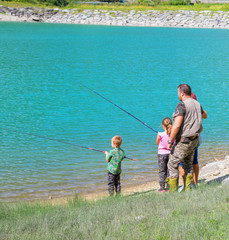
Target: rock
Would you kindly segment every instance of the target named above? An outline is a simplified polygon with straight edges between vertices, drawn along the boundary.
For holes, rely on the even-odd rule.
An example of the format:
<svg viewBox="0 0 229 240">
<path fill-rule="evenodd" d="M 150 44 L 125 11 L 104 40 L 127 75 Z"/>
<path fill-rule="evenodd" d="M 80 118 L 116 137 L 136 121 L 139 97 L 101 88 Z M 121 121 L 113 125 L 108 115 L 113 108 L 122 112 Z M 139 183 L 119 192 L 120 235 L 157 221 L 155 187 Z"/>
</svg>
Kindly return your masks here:
<svg viewBox="0 0 229 240">
<path fill-rule="evenodd" d="M 229 185 L 229 177 L 227 178 L 222 181 L 222 185 Z"/>
<path fill-rule="evenodd" d="M 145 26 L 164 26 L 171 27 L 176 26 L 180 27 L 219 28 L 229 28 L 228 13 L 220 11 L 213 13 L 210 11 L 199 11 L 201 12 L 184 10 L 172 11 L 163 11 L 151 10 L 141 11 L 131 10 L 130 12 L 126 12 L 110 10 L 85 10 L 81 13 L 76 9 L 66 9 L 62 10 L 58 8 L 50 9 L 45 9 L 32 7 L 18 8 L 13 8 L 0 6 L 0 12 L 9 15 L 13 15 L 12 19 L 19 21 L 31 21 L 42 22 L 59 23 L 92 24 L 115 25 Z M 223 167 L 220 165 L 220 172 Z"/>
<path fill-rule="evenodd" d="M 204 167 L 201 169 L 200 173 L 200 177 L 205 178 L 211 176 L 215 173 L 217 173 L 218 176 L 219 173 L 217 172 L 221 172 L 219 170 L 219 165 L 218 167 L 217 163 L 212 163 L 208 164 Z"/>
<path fill-rule="evenodd" d="M 36 22 L 41 22 L 41 19 L 38 17 L 33 17 L 32 20 Z"/>
</svg>

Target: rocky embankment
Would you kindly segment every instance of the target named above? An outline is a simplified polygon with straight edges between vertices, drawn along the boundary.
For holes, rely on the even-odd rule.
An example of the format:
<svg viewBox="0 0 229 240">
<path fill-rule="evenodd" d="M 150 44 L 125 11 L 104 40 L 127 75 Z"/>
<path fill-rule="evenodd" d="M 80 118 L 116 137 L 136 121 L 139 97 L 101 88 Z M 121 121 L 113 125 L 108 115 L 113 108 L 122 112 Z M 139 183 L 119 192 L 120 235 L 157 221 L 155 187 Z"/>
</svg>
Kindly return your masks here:
<svg viewBox="0 0 229 240">
<path fill-rule="evenodd" d="M 47 9 L 27 7 L 23 8 L 13 8 L 0 6 L 0 21 L 10 21 L 33 22 L 59 23 L 78 24 L 112 25 L 123 26 L 137 26 L 160 27 L 176 27 L 199 28 L 222 28 L 229 29 L 229 12 L 217 11 L 219 12 L 201 11 L 200 12 L 183 10 L 175 11 L 159 11 L 155 10 L 139 11 L 134 10 L 122 12 L 123 11 L 105 10 L 88 10 L 80 11 L 76 9 L 68 9 L 62 10 L 58 8 L 52 9 Z"/>
<path fill-rule="evenodd" d="M 213 181 L 218 181 L 222 182 L 223 186 L 225 184 L 229 184 L 229 156 L 226 156 L 224 160 L 212 162 L 213 163 L 209 163 L 205 166 L 201 168 L 199 178 L 203 181 L 209 183 Z"/>
</svg>

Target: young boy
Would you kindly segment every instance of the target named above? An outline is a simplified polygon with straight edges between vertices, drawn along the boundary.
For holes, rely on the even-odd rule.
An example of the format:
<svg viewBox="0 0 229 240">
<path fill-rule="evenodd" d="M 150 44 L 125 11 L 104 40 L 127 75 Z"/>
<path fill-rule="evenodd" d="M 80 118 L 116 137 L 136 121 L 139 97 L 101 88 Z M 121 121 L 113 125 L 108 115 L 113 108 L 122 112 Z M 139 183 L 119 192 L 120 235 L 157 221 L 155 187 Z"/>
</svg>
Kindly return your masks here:
<svg viewBox="0 0 229 240">
<path fill-rule="evenodd" d="M 111 144 L 113 148 L 109 153 L 106 150 L 105 152 L 106 156 L 106 160 L 108 163 L 108 168 L 107 166 L 108 174 L 108 191 L 111 197 L 112 196 L 114 195 L 114 188 L 115 186 L 116 195 L 119 195 L 121 191 L 120 175 L 121 173 L 121 162 L 125 157 L 125 153 L 120 147 L 122 143 L 122 139 L 121 136 L 115 135 L 111 140 Z"/>
</svg>

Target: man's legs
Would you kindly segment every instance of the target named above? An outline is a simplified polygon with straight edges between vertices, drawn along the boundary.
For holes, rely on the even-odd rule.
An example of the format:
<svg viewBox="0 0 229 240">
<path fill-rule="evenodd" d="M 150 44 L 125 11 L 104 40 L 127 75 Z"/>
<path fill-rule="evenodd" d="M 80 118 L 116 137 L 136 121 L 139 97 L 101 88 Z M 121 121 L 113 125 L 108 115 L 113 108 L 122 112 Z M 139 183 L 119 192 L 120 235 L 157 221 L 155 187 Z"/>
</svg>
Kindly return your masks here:
<svg viewBox="0 0 229 240">
<path fill-rule="evenodd" d="M 198 139 L 195 139 L 195 140 L 183 143 L 182 142 L 178 142 L 175 146 L 170 156 L 168 165 L 169 171 L 169 175 L 170 175 L 168 184 L 169 182 L 170 186 L 172 182 L 172 192 L 177 191 L 178 187 L 178 186 L 179 170 L 178 172 L 179 163 L 182 162 L 185 174 L 184 179 L 185 180 L 186 180 L 186 176 L 189 175 L 188 180 L 189 181 L 190 177 L 192 180 L 192 173 L 193 171 L 192 166 L 194 153 L 194 149 L 195 149 L 198 143 Z"/>
<path fill-rule="evenodd" d="M 193 164 L 194 154 L 196 147 L 198 143 L 198 139 L 195 139 L 189 143 L 189 149 L 187 151 L 188 154 L 184 159 L 182 163 L 182 167 L 183 167 L 185 174 L 183 177 L 184 181 L 185 190 L 190 190 L 190 188 L 193 176 Z"/>
</svg>

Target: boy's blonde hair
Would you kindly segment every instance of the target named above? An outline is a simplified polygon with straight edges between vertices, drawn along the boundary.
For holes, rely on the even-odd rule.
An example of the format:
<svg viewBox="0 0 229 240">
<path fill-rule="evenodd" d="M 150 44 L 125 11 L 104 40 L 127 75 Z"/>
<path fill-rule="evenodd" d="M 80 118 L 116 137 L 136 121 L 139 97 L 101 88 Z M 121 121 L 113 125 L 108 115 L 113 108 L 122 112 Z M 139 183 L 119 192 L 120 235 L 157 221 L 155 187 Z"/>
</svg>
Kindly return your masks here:
<svg viewBox="0 0 229 240">
<path fill-rule="evenodd" d="M 122 143 L 122 137 L 118 135 L 114 136 L 111 140 L 114 146 L 115 145 L 116 147 L 120 147 Z"/>
<path fill-rule="evenodd" d="M 172 127 L 172 120 L 169 118 L 167 117 L 162 120 L 162 125 L 165 126 L 166 130 L 166 134 L 170 135 L 169 134 L 171 133 Z"/>
</svg>

